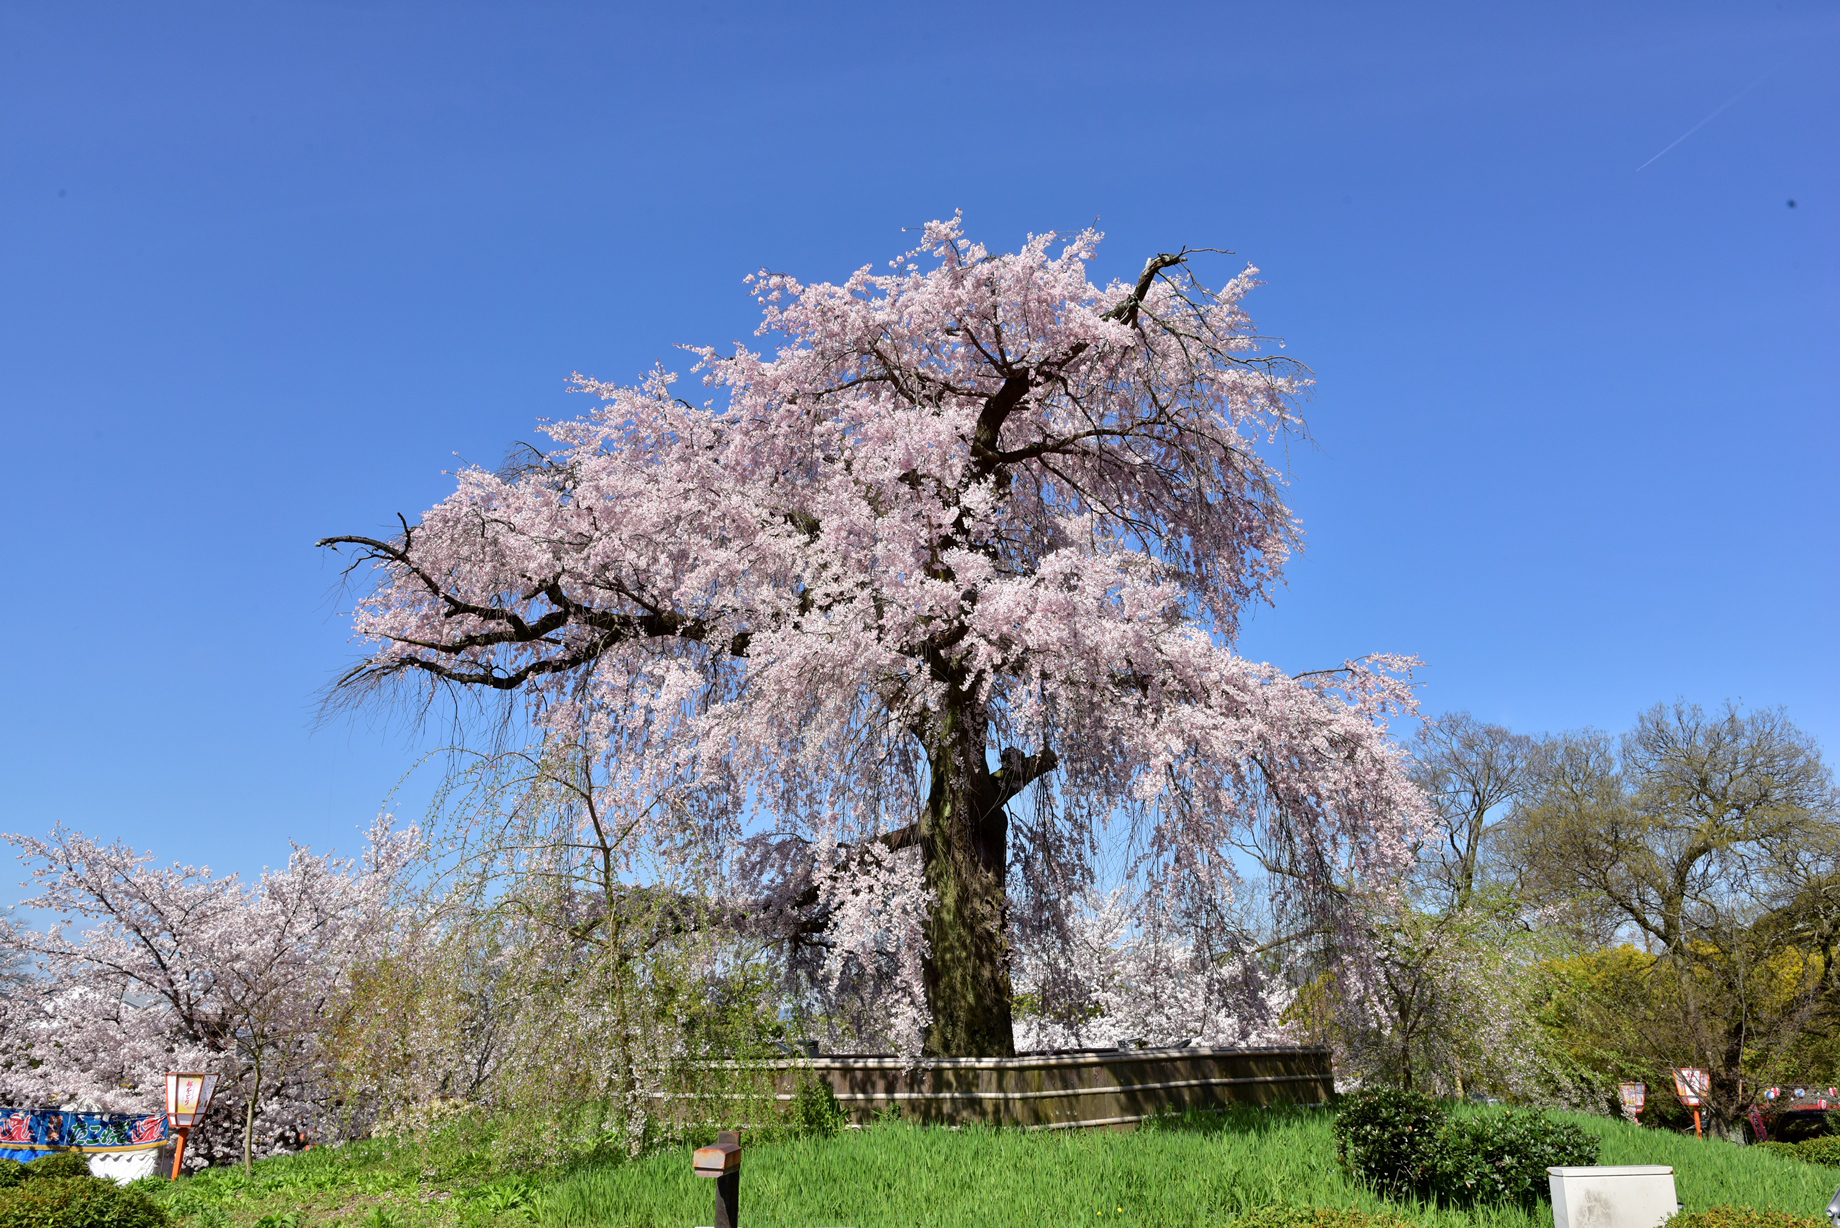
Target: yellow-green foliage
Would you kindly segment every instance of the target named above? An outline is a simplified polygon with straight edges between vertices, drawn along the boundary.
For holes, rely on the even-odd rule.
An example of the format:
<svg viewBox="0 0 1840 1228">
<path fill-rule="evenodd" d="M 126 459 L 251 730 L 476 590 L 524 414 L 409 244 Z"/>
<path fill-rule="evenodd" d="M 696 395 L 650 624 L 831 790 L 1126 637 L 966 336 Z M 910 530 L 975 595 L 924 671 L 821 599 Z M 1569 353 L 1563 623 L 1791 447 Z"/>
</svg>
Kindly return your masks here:
<svg viewBox="0 0 1840 1228">
<path fill-rule="evenodd" d="M 1745 1206 L 1716 1206 L 1696 1211 L 1682 1211 L 1667 1220 L 1663 1228 L 1828 1228 L 1824 1218 Z"/>
<path fill-rule="evenodd" d="M 1230 1228 L 1408 1228 L 1407 1221 L 1394 1214 L 1368 1212 L 1353 1208 L 1306 1207 L 1274 1205 L 1249 1211 L 1229 1221 Z"/>
<path fill-rule="evenodd" d="M 1651 976 L 1655 958 L 1631 945 L 1627 944 L 1548 961 L 1543 967 L 1546 1001 L 1536 1017 L 1577 1064 L 1613 1077 L 1642 1074 L 1642 1067 L 1632 1056 L 1643 1049 L 1635 1022 L 1635 1013 L 1645 1014 L 1656 991 Z M 1630 1003 L 1644 1003 L 1643 1011 L 1631 1013 Z"/>
<path fill-rule="evenodd" d="M 1780 1155 L 1806 1163 L 1840 1167 L 1840 1136 L 1823 1135 L 1796 1143 L 1765 1142 L 1756 1146 L 1771 1154 Z"/>
<path fill-rule="evenodd" d="M 1642 1079 L 1651 1086 L 1650 1112 L 1671 1107 L 1671 1096 L 1652 1094 L 1668 1088 L 1669 1066 L 1704 1064 L 1700 1051 L 1708 1042 L 1722 1042 L 1722 1033 L 1694 1034 L 1682 1028 L 1682 1019 L 1712 1020 L 1739 1008 L 1730 999 L 1731 984 L 1745 985 L 1744 1009 L 1764 1018 L 1793 1018 L 1796 1006 L 1823 971 L 1821 956 L 1792 947 L 1780 948 L 1741 970 L 1731 967 L 1729 958 L 1715 951 L 1695 949 L 1690 964 L 1666 963 L 1630 944 L 1549 960 L 1542 966 L 1543 1000 L 1535 1015 L 1550 1043 L 1580 1068 L 1594 1073 L 1607 1095 L 1610 1083 L 1620 1079 Z M 1840 1033 L 1785 1024 L 1786 1030 L 1757 1029 L 1745 1051 L 1743 1069 L 1753 1082 L 1825 1082 L 1840 1075 Z M 1673 1053 L 1656 1048 L 1659 1037 L 1672 1037 Z"/>
</svg>

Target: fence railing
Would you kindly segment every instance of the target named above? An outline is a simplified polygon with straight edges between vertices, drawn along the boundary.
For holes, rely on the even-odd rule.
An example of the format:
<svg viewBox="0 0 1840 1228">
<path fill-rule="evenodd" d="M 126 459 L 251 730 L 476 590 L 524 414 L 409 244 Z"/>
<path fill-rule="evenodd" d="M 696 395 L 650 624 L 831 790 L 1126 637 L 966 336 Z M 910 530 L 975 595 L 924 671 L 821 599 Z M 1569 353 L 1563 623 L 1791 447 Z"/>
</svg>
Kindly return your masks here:
<svg viewBox="0 0 1840 1228">
<path fill-rule="evenodd" d="M 904 1119 L 943 1124 L 982 1123 L 1041 1128 L 1128 1126 L 1149 1117 L 1236 1105 L 1323 1104 L 1333 1096 L 1333 1074 L 1329 1051 L 1321 1048 L 1185 1048 L 1024 1055 L 1012 1058 L 952 1058 L 918 1059 L 828 1055 L 771 1063 L 775 1099 L 790 1100 L 805 1079 L 815 1077 L 829 1085 L 852 1122 L 865 1123 L 879 1113 L 896 1107 Z"/>
</svg>

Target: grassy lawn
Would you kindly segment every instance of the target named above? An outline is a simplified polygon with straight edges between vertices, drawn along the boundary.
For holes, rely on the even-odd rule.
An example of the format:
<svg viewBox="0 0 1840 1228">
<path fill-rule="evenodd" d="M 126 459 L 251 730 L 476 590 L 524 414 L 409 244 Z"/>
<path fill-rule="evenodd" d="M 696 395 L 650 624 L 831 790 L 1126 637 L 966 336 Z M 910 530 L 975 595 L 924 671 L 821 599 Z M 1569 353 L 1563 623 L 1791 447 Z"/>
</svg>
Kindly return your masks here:
<svg viewBox="0 0 1840 1228">
<path fill-rule="evenodd" d="M 543 1183 L 540 1178 L 497 1173 L 480 1154 L 363 1142 L 257 1162 L 248 1178 L 239 1167 L 207 1170 L 173 1184 L 157 1178 L 140 1183 L 183 1228 L 309 1228 L 342 1224 L 348 1228 L 529 1228 Z"/>
<path fill-rule="evenodd" d="M 1241 1211 L 1272 1204 L 1390 1210 L 1429 1228 L 1551 1228 L 1550 1208 L 1493 1207 L 1468 1211 L 1390 1204 L 1351 1181 L 1336 1167 L 1326 1111 L 1234 1112 L 1122 1133 L 928 1129 L 895 1123 L 824 1139 L 792 1139 L 747 1145 L 742 1186 L 741 1221 L 751 1228 L 975 1226 L 1092 1225 L 1096 1228 L 1170 1228 L 1219 1224 Z M 260 1163 L 250 1180 L 237 1172 L 206 1173 L 159 1192 L 171 1211 L 194 1228 L 291 1228 L 338 1224 L 359 1228 L 490 1228 L 517 1225 L 551 1228 L 686 1228 L 711 1221 L 712 1186 L 691 1176 L 688 1149 L 523 1178 L 494 1172 L 482 1154 L 366 1143 Z M 1602 1164 L 1672 1164 L 1683 1206 L 1745 1205 L 1819 1216 L 1840 1177 L 1840 1171 L 1752 1150 L 1578 1116 L 1577 1121 L 1604 1139 Z"/>
</svg>

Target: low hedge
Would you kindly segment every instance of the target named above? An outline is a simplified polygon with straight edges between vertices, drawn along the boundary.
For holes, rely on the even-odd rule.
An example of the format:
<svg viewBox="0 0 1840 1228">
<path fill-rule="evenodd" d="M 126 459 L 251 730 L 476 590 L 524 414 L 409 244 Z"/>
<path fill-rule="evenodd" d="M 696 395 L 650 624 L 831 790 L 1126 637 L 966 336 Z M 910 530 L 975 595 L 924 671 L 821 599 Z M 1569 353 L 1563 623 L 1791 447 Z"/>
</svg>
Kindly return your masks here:
<svg viewBox="0 0 1840 1228">
<path fill-rule="evenodd" d="M 1766 1141 L 1752 1145 L 1770 1153 L 1806 1163 L 1840 1167 L 1840 1136 L 1823 1135 L 1810 1138 L 1797 1143 Z"/>
<path fill-rule="evenodd" d="M 1356 1209 L 1284 1206 L 1274 1205 L 1248 1211 L 1230 1221 L 1231 1228 L 1410 1228 L 1406 1221 L 1396 1216 L 1366 1212 Z"/>
<path fill-rule="evenodd" d="M 1663 1228 L 1830 1228 L 1824 1218 L 1791 1214 L 1787 1212 L 1742 1206 L 1715 1206 L 1699 1210 L 1678 1212 L 1666 1221 Z"/>
<path fill-rule="evenodd" d="M 142 1192 L 119 1185 L 112 1181 L 84 1175 L 28 1179 L 0 1192 L 0 1228 L 159 1228 L 167 1223 L 166 1212 Z"/>
<path fill-rule="evenodd" d="M 91 1177 L 88 1156 L 74 1152 L 54 1152 L 34 1159 L 21 1166 L 20 1176 L 22 1180 Z"/>
<path fill-rule="evenodd" d="M 1434 1193 L 1448 1202 L 1536 1202 L 1550 1198 L 1549 1167 L 1594 1165 L 1599 1158 L 1600 1142 L 1577 1125 L 1551 1119 L 1537 1113 L 1508 1111 L 1499 1115 L 1479 1116 L 1450 1122 L 1441 1136 L 1443 1152 L 1435 1178 Z"/>
<path fill-rule="evenodd" d="M 1384 1195 L 1401 1197 L 1428 1189 L 1434 1183 L 1443 1153 L 1439 1136 L 1447 1120 L 1444 1108 L 1424 1096 L 1396 1089 L 1384 1088 L 1355 1093 L 1343 1101 L 1333 1126 L 1338 1159 L 1346 1170 L 1365 1179 Z"/>
<path fill-rule="evenodd" d="M 77 1153 L 59 1152 L 38 1157 L 24 1164 L 9 1158 L 0 1158 L 0 1190 L 11 1189 L 24 1181 L 49 1178 L 88 1177 L 90 1173 L 87 1157 Z"/>
<path fill-rule="evenodd" d="M 1810 1138 L 1793 1145 L 1798 1157 L 1806 1162 L 1840 1167 L 1840 1136 L 1822 1135 Z"/>
</svg>

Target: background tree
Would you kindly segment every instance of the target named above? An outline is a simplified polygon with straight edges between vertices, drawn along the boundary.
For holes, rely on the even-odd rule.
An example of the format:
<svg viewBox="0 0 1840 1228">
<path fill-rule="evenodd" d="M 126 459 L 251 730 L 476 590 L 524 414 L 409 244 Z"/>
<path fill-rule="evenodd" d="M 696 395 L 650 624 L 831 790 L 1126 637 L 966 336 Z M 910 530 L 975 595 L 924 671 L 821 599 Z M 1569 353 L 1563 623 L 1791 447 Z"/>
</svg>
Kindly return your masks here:
<svg viewBox="0 0 1840 1228">
<path fill-rule="evenodd" d="M 1424 720 L 1415 736 L 1410 774 L 1430 802 L 1432 812 L 1411 873 L 1395 884 L 1346 884 L 1361 919 L 1363 960 L 1349 960 L 1331 945 L 1315 951 L 1316 979 L 1300 994 L 1292 1014 L 1337 1051 L 1338 1067 L 1347 1077 L 1459 1097 L 1476 1090 L 1520 1097 L 1572 1099 L 1569 1082 L 1553 1079 L 1540 1033 L 1530 1020 L 1541 961 L 1565 951 L 1546 927 L 1534 923 L 1518 898 L 1500 883 L 1487 854 L 1496 829 L 1527 782 L 1532 739 L 1457 711 Z"/>
<path fill-rule="evenodd" d="M 1390 1085 L 1448 1098 L 1483 1093 L 1519 1100 L 1594 1107 L 1590 1080 L 1580 1080 L 1536 1022 L 1548 961 L 1569 953 L 1561 937 L 1528 921 L 1510 896 L 1485 891 L 1462 910 L 1426 909 L 1399 897 L 1368 900 L 1365 942 L 1371 953 L 1359 962 L 1330 957 L 1319 965 L 1324 969 L 1300 991 L 1288 1015 L 1304 1034 L 1333 1048 L 1338 1076 L 1363 1083 Z"/>
<path fill-rule="evenodd" d="M 1637 976 L 1644 990 L 1623 995 L 1651 1070 L 1693 1063 L 1713 1073 L 1711 1106 L 1718 1121 L 1730 1124 L 1767 1076 L 1809 1040 L 1810 1029 L 1840 1006 L 1833 958 L 1840 884 L 1840 806 L 1819 749 L 1778 710 L 1744 712 L 1733 704 L 1710 716 L 1694 705 L 1653 707 L 1618 743 L 1590 731 L 1548 740 L 1535 757 L 1532 786 L 1505 829 L 1504 851 L 1528 894 L 1593 919 L 1606 939 L 1619 932 L 1639 940 L 1649 958 L 1620 969 L 1621 981 Z"/>
<path fill-rule="evenodd" d="M 285 869 L 268 871 L 253 885 L 191 866 L 155 867 L 150 855 L 57 828 L 47 840 L 7 835 L 31 866 L 38 893 L 21 904 L 57 918 L 46 931 L 11 930 L 10 951 L 36 966 L 18 994 L 32 1009 L 14 1014 L 5 1042 L 5 1080 L 22 1103 L 59 1103 L 80 1097 L 118 1111 L 154 1112 L 163 1106 L 165 1072 L 173 1068 L 213 1070 L 220 1074 L 219 1110 L 211 1114 L 194 1150 L 200 1161 L 240 1150 L 247 1166 L 259 1127 L 332 1127 L 322 1041 L 326 1019 L 337 1013 L 351 973 L 390 928 L 385 911 L 405 842 L 379 825 L 364 866 L 296 848 Z M 88 926 L 73 937 L 66 928 L 79 919 Z"/>
<path fill-rule="evenodd" d="M 327 1022 L 340 1085 L 349 1101 L 375 1106 L 386 1131 L 413 1125 L 458 1103 L 518 1119 L 495 1143 L 517 1162 L 550 1162 L 599 1152 L 630 1153 L 704 1118 L 688 1111 L 699 1096 L 722 1093 L 715 1119 L 743 1111 L 739 1093 L 764 1091 L 747 1071 L 712 1073 L 707 1059 L 774 1056 L 773 968 L 746 918 L 720 914 L 693 885 L 705 862 L 642 846 L 646 830 L 612 825 L 600 811 L 579 749 L 552 742 L 543 754 L 508 752 L 473 756 L 447 779 L 405 878 L 407 889 L 384 948 L 359 970 L 342 1014 Z M 770 1094 L 749 1112 L 772 1112 Z"/>
<path fill-rule="evenodd" d="M 1425 849 L 1420 863 L 1441 906 L 1461 910 L 1469 904 L 1486 865 L 1485 848 L 1493 823 L 1506 816 L 1505 805 L 1518 797 L 1526 782 L 1533 743 L 1528 736 L 1515 734 L 1501 725 L 1479 722 L 1466 712 L 1454 712 L 1422 722 L 1414 741 L 1411 777 L 1431 801 L 1437 840 Z"/>
<path fill-rule="evenodd" d="M 1129 847 L 1129 909 L 1142 923 L 1183 928 L 1200 945 L 1234 884 L 1233 837 L 1267 829 L 1296 869 L 1279 903 L 1347 928 L 1337 881 L 1402 872 L 1421 805 L 1379 723 L 1406 695 L 1390 657 L 1293 678 L 1232 653 L 1241 608 L 1268 595 L 1296 534 L 1265 447 L 1298 430 L 1299 367 L 1264 346 L 1241 307 L 1253 269 L 1212 291 L 1193 278 L 1188 251 L 1153 256 L 1135 282 L 1096 286 L 1085 275 L 1099 236 L 1082 232 L 1051 255 L 1052 235 L 994 255 L 945 222 L 927 225 L 921 248 L 831 286 L 766 272 L 753 279 L 774 352 L 694 350 L 718 401 L 692 406 L 660 372 L 635 388 L 578 380 L 603 407 L 547 429 L 557 449 L 503 473 L 465 470 L 451 496 L 393 537 L 330 537 L 376 567 L 354 623 L 373 651 L 342 680 L 347 694 L 390 681 L 518 696 L 551 742 L 586 749 L 581 785 L 609 827 L 712 868 L 706 885 L 752 916 L 779 919 L 786 942 L 820 950 L 821 986 L 861 986 L 846 970 L 882 961 L 917 1007 L 898 1043 L 955 1055 L 1012 1053 L 1011 941 L 1067 945 L 1101 847 Z M 887 899 L 917 900 L 924 919 L 902 952 L 884 948 Z M 1030 814 L 1012 820 L 1010 802 L 1051 773 Z"/>
<path fill-rule="evenodd" d="M 1026 988 L 1027 1011 L 1019 1011 L 1018 1038 L 1032 1050 L 1143 1045 L 1261 1046 L 1288 1042 L 1291 1031 L 1283 1017 L 1294 995 L 1277 968 L 1264 967 L 1272 950 L 1252 940 L 1250 918 L 1244 928 L 1247 938 L 1237 952 L 1217 938 L 1210 958 L 1184 937 L 1141 925 L 1115 899 L 1095 899 L 1079 914 L 1073 950 L 1054 952 L 1071 958 L 1048 967 L 1027 959 L 1017 969 L 1018 983 Z M 1060 1003 L 1059 1010 L 1047 1010 L 1047 1003 Z"/>
</svg>

